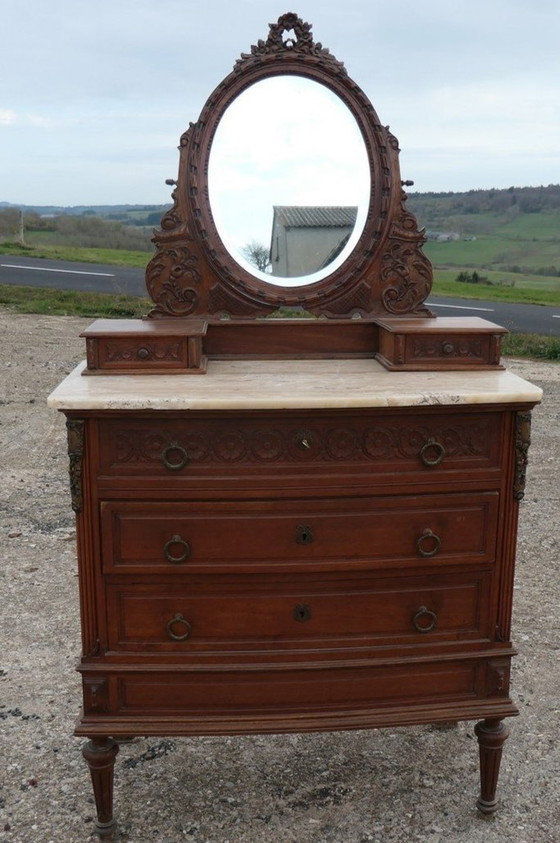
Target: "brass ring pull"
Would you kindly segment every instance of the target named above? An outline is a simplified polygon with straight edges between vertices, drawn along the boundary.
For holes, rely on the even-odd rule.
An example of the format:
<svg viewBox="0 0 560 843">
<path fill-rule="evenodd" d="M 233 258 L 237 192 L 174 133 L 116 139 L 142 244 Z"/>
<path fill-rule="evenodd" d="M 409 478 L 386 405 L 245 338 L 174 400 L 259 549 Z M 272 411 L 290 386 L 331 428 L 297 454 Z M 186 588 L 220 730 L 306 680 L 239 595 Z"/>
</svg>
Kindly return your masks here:
<svg viewBox="0 0 560 843">
<path fill-rule="evenodd" d="M 433 438 L 429 438 L 419 452 L 419 457 L 423 464 L 429 467 L 433 467 L 439 465 L 443 460 L 446 454 L 444 446 Z M 429 457 L 430 451 L 435 452 L 435 457 Z"/>
<path fill-rule="evenodd" d="M 427 633 L 433 630 L 437 624 L 437 615 L 425 606 L 421 606 L 413 617 L 413 624 L 417 631 L 421 633 Z"/>
<path fill-rule="evenodd" d="M 168 636 L 175 641 L 183 641 L 189 638 L 192 630 L 191 624 L 186 620 L 182 614 L 178 613 L 168 622 L 166 626 Z M 184 632 L 180 633 L 175 632 L 174 628 L 177 624 L 184 628 Z"/>
<path fill-rule="evenodd" d="M 179 564 L 185 561 L 191 555 L 191 548 L 189 544 L 178 535 L 174 535 L 164 544 L 163 552 L 166 560 L 173 564 Z M 177 555 L 173 555 L 172 548 L 176 545 L 182 547 L 182 552 Z"/>
<path fill-rule="evenodd" d="M 434 557 L 439 552 L 441 545 L 441 539 L 429 529 L 425 529 L 423 533 L 417 541 L 417 549 L 419 554 L 423 557 Z"/>
<path fill-rule="evenodd" d="M 185 467 L 188 461 L 188 456 L 186 450 L 176 442 L 172 442 L 168 446 L 164 448 L 161 454 L 161 459 L 164 466 L 170 470 L 179 470 Z M 170 459 L 174 454 L 180 458 L 174 460 Z"/>
</svg>

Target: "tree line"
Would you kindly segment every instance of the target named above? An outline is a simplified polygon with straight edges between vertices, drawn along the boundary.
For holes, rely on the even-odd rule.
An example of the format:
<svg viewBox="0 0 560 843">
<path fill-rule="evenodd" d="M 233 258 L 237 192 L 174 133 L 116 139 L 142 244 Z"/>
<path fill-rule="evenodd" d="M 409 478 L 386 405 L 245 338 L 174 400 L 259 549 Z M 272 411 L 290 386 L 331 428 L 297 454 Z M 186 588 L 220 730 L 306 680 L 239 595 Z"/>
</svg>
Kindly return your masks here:
<svg viewBox="0 0 560 843">
<path fill-rule="evenodd" d="M 502 213 L 511 208 L 516 208 L 522 213 L 538 213 L 560 209 L 560 184 L 552 184 L 547 186 L 529 187 L 510 187 L 506 189 L 474 190 L 460 193 L 448 192 L 409 193 L 408 206 L 413 212 L 426 218 L 433 216 L 471 214 L 494 212 Z"/>
<path fill-rule="evenodd" d="M 23 212 L 23 226 L 19 209 L 10 207 L 0 210 L 0 242 L 21 242 L 22 233 L 24 244 L 31 241 L 33 245 L 46 244 L 76 246 L 91 248 L 107 248 L 149 252 L 153 250 L 151 242 L 152 229 L 148 226 L 129 226 L 120 221 L 106 219 L 93 213 L 85 213 L 81 215 L 60 214 L 52 215 L 41 215 L 32 211 Z"/>
</svg>

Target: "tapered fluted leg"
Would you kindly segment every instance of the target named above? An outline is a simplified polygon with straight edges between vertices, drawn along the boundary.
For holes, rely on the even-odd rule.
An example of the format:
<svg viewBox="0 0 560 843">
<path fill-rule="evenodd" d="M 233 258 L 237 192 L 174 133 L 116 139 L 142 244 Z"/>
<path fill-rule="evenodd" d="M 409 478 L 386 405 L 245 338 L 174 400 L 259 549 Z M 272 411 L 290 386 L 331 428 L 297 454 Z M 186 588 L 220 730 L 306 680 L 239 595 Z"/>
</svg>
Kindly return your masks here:
<svg viewBox="0 0 560 843">
<path fill-rule="evenodd" d="M 479 743 L 480 763 L 481 792 L 477 804 L 478 810 L 485 814 L 492 814 L 497 808 L 496 792 L 503 745 L 509 734 L 509 728 L 499 719 L 486 719 L 476 724 L 475 731 Z"/>
<path fill-rule="evenodd" d="M 88 764 L 92 779 L 97 815 L 97 819 L 95 823 L 95 832 L 104 840 L 114 839 L 116 828 L 116 822 L 113 817 L 113 773 L 115 759 L 119 749 L 117 743 L 111 738 L 94 738 L 85 743 L 82 749 L 82 753 Z"/>
</svg>

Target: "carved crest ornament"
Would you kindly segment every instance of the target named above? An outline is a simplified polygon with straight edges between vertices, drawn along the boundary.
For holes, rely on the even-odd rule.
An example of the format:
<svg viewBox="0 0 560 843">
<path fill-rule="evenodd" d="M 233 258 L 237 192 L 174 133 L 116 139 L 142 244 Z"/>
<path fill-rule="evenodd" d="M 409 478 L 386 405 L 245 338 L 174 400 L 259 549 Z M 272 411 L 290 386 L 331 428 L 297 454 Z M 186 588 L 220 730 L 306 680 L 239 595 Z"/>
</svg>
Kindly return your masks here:
<svg viewBox="0 0 560 843">
<path fill-rule="evenodd" d="M 180 138 L 179 172 L 172 195 L 173 205 L 163 217 L 154 237 L 156 253 L 146 269 L 146 286 L 154 304 L 150 318 L 203 316 L 211 320 L 264 316 L 283 306 L 302 308 L 312 314 L 338 318 L 388 316 L 432 316 L 424 304 L 432 285 L 432 267 L 420 248 L 425 240 L 412 214 L 406 210 L 398 160 L 399 150 L 397 139 L 381 123 L 371 103 L 340 62 L 321 43 L 314 41 L 310 25 L 290 12 L 271 25 L 267 40 L 260 40 L 237 60 L 233 69 L 209 97 L 199 117 Z M 209 197 L 208 178 L 210 150 L 222 116 L 238 96 L 259 81 L 286 75 L 304 77 L 330 90 L 348 108 L 357 125 L 365 147 L 370 173 L 369 202 L 361 235 L 346 260 L 323 279 L 301 286 L 279 286 L 252 274 L 231 256 L 219 235 Z"/>
</svg>

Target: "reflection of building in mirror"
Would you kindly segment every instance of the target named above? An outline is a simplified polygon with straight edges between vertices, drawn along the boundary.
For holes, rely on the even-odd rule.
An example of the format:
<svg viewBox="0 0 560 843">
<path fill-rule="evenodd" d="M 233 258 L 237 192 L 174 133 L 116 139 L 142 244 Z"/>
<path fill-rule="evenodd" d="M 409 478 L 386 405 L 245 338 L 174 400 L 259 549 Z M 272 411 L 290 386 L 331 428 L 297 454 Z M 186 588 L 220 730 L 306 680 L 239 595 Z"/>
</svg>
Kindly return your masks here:
<svg viewBox="0 0 560 843">
<path fill-rule="evenodd" d="M 282 277 L 296 277 L 307 276 L 328 266 L 341 252 L 347 244 L 356 222 L 357 206 L 274 206 L 271 241 L 270 257 L 272 275 Z"/>
</svg>

